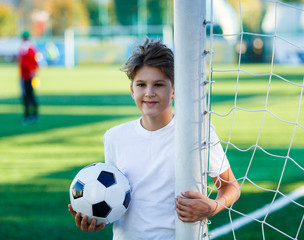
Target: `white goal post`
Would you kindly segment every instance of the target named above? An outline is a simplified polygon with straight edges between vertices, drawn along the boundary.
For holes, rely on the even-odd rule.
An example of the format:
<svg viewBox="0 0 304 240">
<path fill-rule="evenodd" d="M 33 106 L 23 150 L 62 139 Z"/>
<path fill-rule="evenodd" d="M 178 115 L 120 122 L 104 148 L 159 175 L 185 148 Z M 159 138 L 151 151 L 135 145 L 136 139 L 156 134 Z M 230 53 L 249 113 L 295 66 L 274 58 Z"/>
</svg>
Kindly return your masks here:
<svg viewBox="0 0 304 240">
<path fill-rule="evenodd" d="M 221 134 L 219 142 L 225 146 L 225 153 L 235 170 L 235 175 L 242 191 L 242 197 L 236 204 L 226 207 L 226 211 L 213 217 L 213 225 L 209 225 L 210 235 L 205 222 L 185 223 L 176 218 L 176 239 L 227 239 L 227 233 L 231 239 L 247 239 L 249 235 L 257 239 L 303 239 L 304 215 L 303 194 L 302 181 L 304 172 L 303 149 L 304 124 L 303 119 L 304 75 L 304 45 L 300 38 L 304 32 L 304 26 L 300 23 L 304 18 L 304 5 L 280 0 L 236 1 L 231 5 L 227 1 L 215 0 L 175 0 L 174 13 L 175 88 L 175 169 L 176 195 L 188 190 L 200 192 L 206 194 L 208 188 L 208 197 L 216 194 L 217 186 L 208 187 L 207 182 L 209 139 L 209 118 L 211 117 Z M 230 59 L 237 53 L 232 65 L 228 65 L 219 58 L 219 53 Z M 257 22 L 257 30 L 245 24 L 254 20 Z M 210 24 L 210 34 L 206 37 L 206 23 Z M 206 81 L 207 61 L 208 55 L 208 81 Z M 210 84 L 216 80 L 217 84 L 213 85 L 212 94 Z M 238 21 L 227 21 L 231 16 Z M 261 14 L 257 19 L 253 11 Z M 267 6 L 267 15 L 262 15 Z M 251 66 L 252 61 L 260 63 Z M 208 50 L 205 48 L 208 39 Z M 280 219 L 284 217 L 284 225 Z M 218 223 L 225 223 L 221 227 Z"/>
<path fill-rule="evenodd" d="M 205 24 L 206 14 L 206 0 L 193 0 L 189 1 L 181 0 L 174 0 L 174 39 L 175 61 L 175 163 L 175 173 L 176 195 L 180 195 L 181 192 L 189 190 L 207 194 L 207 178 L 206 174 L 207 170 L 207 148 L 206 139 L 208 128 L 208 114 L 204 115 L 206 111 L 206 89 L 205 82 L 206 56 L 205 51 L 206 41 L 206 28 Z M 176 240 L 195 239 L 208 239 L 207 225 L 203 222 L 187 223 L 182 222 L 176 217 Z"/>
</svg>

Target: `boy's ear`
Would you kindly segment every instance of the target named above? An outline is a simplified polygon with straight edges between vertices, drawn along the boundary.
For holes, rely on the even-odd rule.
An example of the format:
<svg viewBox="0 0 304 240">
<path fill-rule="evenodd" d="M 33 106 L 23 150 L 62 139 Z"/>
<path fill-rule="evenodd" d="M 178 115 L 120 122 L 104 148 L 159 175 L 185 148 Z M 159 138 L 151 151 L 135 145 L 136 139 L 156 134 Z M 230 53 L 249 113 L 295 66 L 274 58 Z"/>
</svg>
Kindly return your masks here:
<svg viewBox="0 0 304 240">
<path fill-rule="evenodd" d="M 172 90 L 173 88 L 172 93 L 171 99 L 174 100 L 175 97 L 174 86 L 173 86 Z"/>
<path fill-rule="evenodd" d="M 133 87 L 133 83 L 131 82 L 130 86 L 130 90 L 132 98 L 134 99 L 134 92 Z"/>
</svg>

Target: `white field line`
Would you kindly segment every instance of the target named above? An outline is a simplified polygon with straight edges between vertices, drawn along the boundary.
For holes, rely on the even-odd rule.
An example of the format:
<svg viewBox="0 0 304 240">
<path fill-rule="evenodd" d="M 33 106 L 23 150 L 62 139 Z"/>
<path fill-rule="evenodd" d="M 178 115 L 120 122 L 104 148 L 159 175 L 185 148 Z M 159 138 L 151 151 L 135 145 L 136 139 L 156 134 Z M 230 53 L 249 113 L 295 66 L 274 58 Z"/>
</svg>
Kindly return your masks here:
<svg viewBox="0 0 304 240">
<path fill-rule="evenodd" d="M 235 230 L 242 227 L 247 224 L 266 215 L 268 212 L 271 213 L 280 209 L 291 203 L 290 199 L 294 201 L 303 196 L 304 196 L 304 187 L 301 187 L 286 195 L 286 197 L 282 197 L 274 202 L 272 206 L 270 212 L 269 210 L 270 204 L 268 204 L 261 208 L 245 216 L 239 218 L 235 220 L 230 223 L 226 224 L 211 231 L 210 235 L 210 239 L 214 239 L 221 236 L 226 234 L 232 231 L 232 226 L 230 225 L 233 225 L 234 230 Z M 289 199 L 285 198 L 288 197 Z"/>
</svg>

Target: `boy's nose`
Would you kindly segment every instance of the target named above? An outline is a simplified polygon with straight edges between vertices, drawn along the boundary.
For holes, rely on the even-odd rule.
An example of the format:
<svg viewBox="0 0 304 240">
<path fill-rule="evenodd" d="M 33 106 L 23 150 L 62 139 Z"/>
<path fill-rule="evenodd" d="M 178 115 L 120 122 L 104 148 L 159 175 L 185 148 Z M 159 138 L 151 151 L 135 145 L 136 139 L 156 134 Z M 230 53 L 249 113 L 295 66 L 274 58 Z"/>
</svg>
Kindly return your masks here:
<svg viewBox="0 0 304 240">
<path fill-rule="evenodd" d="M 146 90 L 146 94 L 144 94 L 148 97 L 152 97 L 155 96 L 155 95 L 154 91 L 152 87 L 148 87 Z"/>
</svg>

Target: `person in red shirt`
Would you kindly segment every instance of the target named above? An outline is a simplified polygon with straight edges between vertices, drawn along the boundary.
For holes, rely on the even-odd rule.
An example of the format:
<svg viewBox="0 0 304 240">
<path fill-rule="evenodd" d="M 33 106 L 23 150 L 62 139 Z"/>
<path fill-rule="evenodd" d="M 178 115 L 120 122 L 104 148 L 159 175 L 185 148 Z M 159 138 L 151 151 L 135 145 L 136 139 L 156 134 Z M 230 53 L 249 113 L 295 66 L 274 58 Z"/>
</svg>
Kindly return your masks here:
<svg viewBox="0 0 304 240">
<path fill-rule="evenodd" d="M 32 83 L 34 77 L 38 68 L 38 64 L 35 58 L 36 51 L 34 46 L 29 39 L 31 34 L 27 31 L 22 33 L 22 42 L 20 47 L 19 58 L 19 62 L 21 81 L 22 98 L 24 106 L 24 113 L 23 124 L 27 125 L 27 124 L 35 122 L 38 120 L 38 104 L 35 95 Z"/>
</svg>

